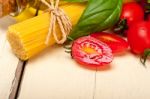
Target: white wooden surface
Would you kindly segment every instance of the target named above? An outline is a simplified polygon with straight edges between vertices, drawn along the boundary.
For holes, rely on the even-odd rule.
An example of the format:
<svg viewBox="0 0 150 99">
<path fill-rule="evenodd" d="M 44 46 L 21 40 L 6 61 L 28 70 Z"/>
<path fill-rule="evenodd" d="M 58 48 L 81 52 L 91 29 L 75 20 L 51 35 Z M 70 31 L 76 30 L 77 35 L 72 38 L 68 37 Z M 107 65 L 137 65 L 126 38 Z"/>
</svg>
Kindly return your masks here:
<svg viewBox="0 0 150 99">
<path fill-rule="evenodd" d="M 9 97 L 10 91 L 11 93 L 12 83 L 13 81 L 15 76 L 15 72 L 19 61 L 12 53 L 10 49 L 9 45 L 6 39 L 6 31 L 8 26 L 14 23 L 15 23 L 10 17 L 6 17 L 1 19 L 0 20 L 0 99 L 8 99 Z"/>
<path fill-rule="evenodd" d="M 76 64 L 74 61 L 70 61 L 73 59 L 70 59 L 70 55 L 64 52 L 64 49 L 59 47 L 52 48 L 48 49 L 44 52 L 39 55 L 33 59 L 29 60 L 29 61 L 26 66 L 25 71 L 22 82 L 22 84 L 19 97 L 17 98 L 20 99 L 92 99 L 93 97 L 95 76 L 95 71 L 91 71 L 86 69 L 84 69 Z"/>
<path fill-rule="evenodd" d="M 87 69 L 82 67 L 77 64 L 65 53 L 63 48 L 55 47 L 53 47 L 48 49 L 44 52 L 32 59 L 27 63 L 24 75 L 20 92 L 18 99 L 150 99 L 150 60 L 147 64 L 147 68 L 144 68 L 139 61 L 139 58 L 129 53 L 129 52 L 121 56 L 115 56 L 115 58 L 112 64 L 106 68 L 101 68 L 96 71 L 94 70 Z"/>
</svg>

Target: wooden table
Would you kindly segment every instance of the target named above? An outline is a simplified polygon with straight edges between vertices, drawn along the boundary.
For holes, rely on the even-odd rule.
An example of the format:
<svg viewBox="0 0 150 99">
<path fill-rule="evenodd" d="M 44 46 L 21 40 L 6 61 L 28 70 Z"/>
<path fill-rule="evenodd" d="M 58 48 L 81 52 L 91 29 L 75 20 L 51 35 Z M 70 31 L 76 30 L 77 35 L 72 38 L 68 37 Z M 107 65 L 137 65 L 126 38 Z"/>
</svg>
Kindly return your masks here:
<svg viewBox="0 0 150 99">
<path fill-rule="evenodd" d="M 115 56 L 115 58 L 111 65 L 106 68 L 102 68 L 95 70 L 81 66 L 76 63 L 71 59 L 70 55 L 64 52 L 65 49 L 61 47 L 55 46 L 47 49 L 35 57 L 31 59 L 26 63 L 22 62 L 12 54 L 11 50 L 5 36 L 6 34 L 7 27 L 15 22 L 12 18 L 6 17 L 0 20 L 0 99 L 6 99 L 10 98 L 11 99 L 15 98 L 20 99 L 150 99 L 150 61 L 147 62 L 147 68 L 144 68 L 139 61 L 139 57 L 135 56 L 128 52 L 123 55 Z"/>
</svg>

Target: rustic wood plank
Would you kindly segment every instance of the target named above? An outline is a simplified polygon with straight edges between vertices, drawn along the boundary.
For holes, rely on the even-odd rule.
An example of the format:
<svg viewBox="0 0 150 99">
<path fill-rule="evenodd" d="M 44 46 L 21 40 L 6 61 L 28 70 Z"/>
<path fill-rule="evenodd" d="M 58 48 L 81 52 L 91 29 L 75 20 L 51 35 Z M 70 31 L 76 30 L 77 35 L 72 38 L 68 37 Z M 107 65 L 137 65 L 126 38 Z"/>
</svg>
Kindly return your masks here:
<svg viewBox="0 0 150 99">
<path fill-rule="evenodd" d="M 71 59 L 70 55 L 64 52 L 64 48 L 58 47 L 53 47 L 46 50 L 46 51 L 32 59 L 28 62 L 25 68 L 24 76 L 23 77 L 22 84 L 19 96 L 18 95 L 18 99 L 93 99 L 93 95 L 95 82 L 95 72 L 94 70 L 86 69 L 78 65 Z"/>
<path fill-rule="evenodd" d="M 24 73 L 24 68 L 25 66 L 23 61 L 19 61 L 19 62 L 16 69 L 15 76 L 14 81 L 13 79 L 12 85 L 9 96 L 9 99 L 16 99 L 20 88 L 20 84 L 22 79 L 23 71 Z"/>
<path fill-rule="evenodd" d="M 115 59 L 111 65 L 107 70 L 101 71 L 97 71 L 96 78 L 96 84 L 95 99 L 150 99 L 150 61 L 148 62 L 147 63 L 147 68 L 144 68 L 140 62 L 139 59 L 139 57 L 137 57 L 129 53 L 128 54 L 121 56 L 116 56 Z"/>
<path fill-rule="evenodd" d="M 12 83 L 13 83 L 15 76 L 16 69 L 19 61 L 20 60 L 16 57 L 15 56 L 11 51 L 10 47 L 6 39 L 6 35 L 7 27 L 10 25 L 15 23 L 15 21 L 10 17 L 7 17 L 0 19 L 0 99 L 8 99 L 12 89 L 12 87 L 14 88 Z M 12 99 L 14 98 L 9 98 Z"/>
</svg>

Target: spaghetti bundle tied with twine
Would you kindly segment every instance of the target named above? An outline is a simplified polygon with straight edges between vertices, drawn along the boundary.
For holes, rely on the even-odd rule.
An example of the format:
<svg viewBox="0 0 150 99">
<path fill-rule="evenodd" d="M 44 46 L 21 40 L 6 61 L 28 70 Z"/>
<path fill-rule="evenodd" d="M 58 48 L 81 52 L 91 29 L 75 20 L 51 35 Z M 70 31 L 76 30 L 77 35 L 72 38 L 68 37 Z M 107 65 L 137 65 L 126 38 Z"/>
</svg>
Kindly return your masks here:
<svg viewBox="0 0 150 99">
<path fill-rule="evenodd" d="M 72 30 L 72 26 L 71 22 L 69 18 L 62 9 L 60 9 L 58 5 L 59 5 L 59 0 L 51 0 L 48 2 L 44 0 L 42 0 L 40 1 L 48 7 L 49 8 L 45 11 L 49 11 L 50 15 L 51 15 L 51 19 L 48 33 L 46 39 L 45 44 L 48 45 L 50 36 L 53 36 L 57 44 L 62 44 L 66 41 L 67 37 L 67 36 L 70 32 Z M 62 38 L 60 40 L 58 37 L 56 32 L 56 28 L 55 26 L 57 21 L 58 24 L 62 34 Z"/>
</svg>

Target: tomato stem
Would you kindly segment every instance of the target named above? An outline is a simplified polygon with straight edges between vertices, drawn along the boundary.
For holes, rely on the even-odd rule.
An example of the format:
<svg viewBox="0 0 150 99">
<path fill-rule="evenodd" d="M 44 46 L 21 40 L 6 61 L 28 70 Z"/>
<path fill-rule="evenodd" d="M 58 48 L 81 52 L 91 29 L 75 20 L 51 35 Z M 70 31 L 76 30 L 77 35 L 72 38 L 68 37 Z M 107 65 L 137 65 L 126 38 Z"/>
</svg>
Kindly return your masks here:
<svg viewBox="0 0 150 99">
<path fill-rule="evenodd" d="M 147 59 L 150 55 L 150 49 L 146 49 L 140 59 L 141 63 L 145 66 L 146 61 Z"/>
<path fill-rule="evenodd" d="M 71 46 L 64 46 L 65 49 L 70 50 L 71 50 Z"/>
<path fill-rule="evenodd" d="M 71 50 L 65 50 L 65 52 L 70 54 L 71 52 Z"/>
<path fill-rule="evenodd" d="M 117 26 L 114 30 L 115 32 L 119 32 L 119 34 L 124 35 L 125 30 L 129 29 L 128 28 L 127 24 L 127 20 L 125 19 L 122 19 L 122 21 L 121 19 L 117 25 Z"/>
<path fill-rule="evenodd" d="M 148 4 L 146 4 L 145 7 L 145 12 L 146 14 L 150 14 L 150 3 Z"/>
<path fill-rule="evenodd" d="M 74 39 L 72 37 L 68 36 L 67 37 L 67 41 L 74 41 Z"/>
<path fill-rule="evenodd" d="M 64 45 L 66 46 L 62 46 L 66 49 L 65 52 L 67 53 L 71 53 L 71 50 L 72 46 L 71 45 L 67 46 L 69 45 Z"/>
</svg>

